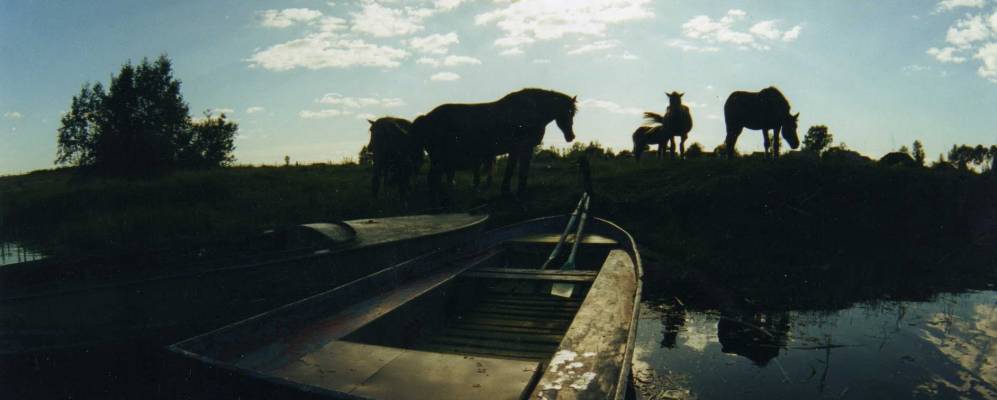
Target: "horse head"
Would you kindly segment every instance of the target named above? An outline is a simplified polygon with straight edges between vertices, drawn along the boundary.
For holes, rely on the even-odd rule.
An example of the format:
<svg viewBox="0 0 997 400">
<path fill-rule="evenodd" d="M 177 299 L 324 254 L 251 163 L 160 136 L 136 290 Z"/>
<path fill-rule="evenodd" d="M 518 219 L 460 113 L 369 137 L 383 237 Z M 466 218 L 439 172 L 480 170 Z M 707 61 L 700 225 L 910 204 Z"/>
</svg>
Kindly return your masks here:
<svg viewBox="0 0 997 400">
<path fill-rule="evenodd" d="M 789 144 L 792 149 L 797 149 L 799 146 L 799 138 L 797 133 L 799 112 L 794 115 L 787 114 L 782 126 L 782 136 Z"/>
<path fill-rule="evenodd" d="M 685 93 L 680 93 L 676 91 L 674 91 L 670 93 L 666 93 L 669 99 L 669 106 L 671 107 L 675 106 L 673 107 L 681 106 L 681 98 L 684 94 Z"/>
<path fill-rule="evenodd" d="M 573 96 L 562 108 L 564 109 L 558 111 L 555 121 L 557 125 L 564 135 L 564 137 L 567 142 L 572 142 L 575 137 L 573 130 L 573 119 L 577 109 L 577 96 Z"/>
</svg>

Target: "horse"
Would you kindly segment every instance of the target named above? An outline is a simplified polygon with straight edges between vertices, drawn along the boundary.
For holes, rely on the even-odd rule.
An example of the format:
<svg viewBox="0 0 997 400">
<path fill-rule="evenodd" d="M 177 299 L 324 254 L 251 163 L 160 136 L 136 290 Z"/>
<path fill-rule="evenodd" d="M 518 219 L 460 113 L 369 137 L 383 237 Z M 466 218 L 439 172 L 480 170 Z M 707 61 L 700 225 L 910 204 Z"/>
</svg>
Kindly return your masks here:
<svg viewBox="0 0 997 400">
<path fill-rule="evenodd" d="M 524 194 L 527 184 L 527 177 L 534 147 L 541 143 L 547 124 L 554 120 L 568 142 L 574 141 L 573 118 L 577 110 L 577 98 L 554 91 L 532 88 L 527 88 L 509 94 L 494 102 L 471 104 L 444 104 L 415 119 L 411 133 L 426 150 L 430 158 L 430 170 L 427 178 L 431 194 L 434 199 L 441 193 L 440 177 L 444 173 L 451 177 L 456 169 L 477 168 L 498 155 L 509 154 L 502 186 L 503 195 L 510 193 L 511 177 L 518 167 L 518 179 L 517 194 Z"/>
<path fill-rule="evenodd" d="M 672 92 L 667 94 L 669 98 L 669 105 L 664 115 L 650 112 L 644 112 L 645 119 L 654 125 L 638 127 L 632 135 L 634 146 L 633 154 L 638 162 L 644 150 L 651 144 L 658 144 L 658 158 L 662 160 L 666 141 L 671 143 L 668 149 L 674 156 L 675 150 L 675 137 L 681 137 L 680 152 L 680 157 L 684 156 L 685 148 L 684 144 L 693 125 L 689 108 L 681 103 L 681 98 L 685 93 Z"/>
<path fill-rule="evenodd" d="M 415 141 L 409 133 L 412 126 L 411 122 L 404 119 L 392 117 L 383 117 L 376 120 L 367 120 L 370 124 L 370 141 L 368 145 L 373 157 L 372 193 L 377 197 L 382 181 L 391 183 L 397 186 L 400 195 L 405 196 L 408 191 L 410 178 L 418 173 L 424 157 L 422 149 Z"/>
<path fill-rule="evenodd" d="M 757 92 L 735 91 L 726 100 L 724 107 L 726 130 L 726 137 L 725 144 L 728 158 L 733 159 L 735 146 L 738 137 L 744 128 L 755 130 L 762 130 L 766 157 L 768 157 L 770 144 L 769 130 L 773 130 L 772 157 L 779 157 L 779 140 L 780 130 L 782 136 L 790 145 L 792 149 L 797 149 L 799 145 L 799 139 L 797 133 L 798 113 L 794 115 L 790 114 L 790 105 L 781 92 L 774 87 L 769 87 Z"/>
</svg>

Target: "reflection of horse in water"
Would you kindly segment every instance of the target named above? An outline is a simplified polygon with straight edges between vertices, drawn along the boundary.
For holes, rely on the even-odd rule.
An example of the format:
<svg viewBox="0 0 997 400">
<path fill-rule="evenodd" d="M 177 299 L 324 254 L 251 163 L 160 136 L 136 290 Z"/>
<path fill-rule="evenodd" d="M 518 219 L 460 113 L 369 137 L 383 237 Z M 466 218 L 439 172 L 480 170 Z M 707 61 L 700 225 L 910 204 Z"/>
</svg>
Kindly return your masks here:
<svg viewBox="0 0 997 400">
<path fill-rule="evenodd" d="M 780 132 L 794 150 L 799 147 L 799 139 L 797 133 L 797 124 L 799 113 L 791 116 L 789 103 L 780 91 L 772 86 L 757 92 L 736 91 L 729 96 L 724 106 L 725 121 L 727 134 L 725 144 L 728 158 L 733 158 L 737 139 L 744 128 L 755 130 L 762 130 L 766 157 L 769 153 L 770 143 L 769 130 L 773 130 L 772 143 L 772 157 L 778 157 L 780 144 L 779 140 Z"/>
<path fill-rule="evenodd" d="M 664 115 L 645 111 L 644 116 L 652 125 L 638 127 L 632 136 L 634 146 L 633 153 L 637 161 L 650 144 L 658 144 L 658 158 L 662 159 L 666 142 L 670 143 L 668 149 L 674 157 L 675 151 L 675 137 L 681 137 L 679 156 L 684 156 L 685 148 L 684 144 L 692 127 L 692 120 L 689 108 L 681 103 L 681 98 L 685 93 L 672 92 L 667 94 L 669 98 L 669 105 Z"/>
<path fill-rule="evenodd" d="M 788 314 L 784 312 L 770 313 L 744 311 L 740 312 L 722 311 L 718 326 L 718 336 L 722 352 L 741 355 L 751 360 L 758 366 L 764 366 L 772 359 L 778 356 L 780 349 L 786 346 L 790 322 Z"/>
<path fill-rule="evenodd" d="M 452 175 L 456 169 L 476 168 L 500 154 L 509 154 L 502 189 L 504 193 L 509 191 L 513 172 L 519 168 L 517 193 L 523 193 L 526 187 L 528 171 L 534 147 L 542 141 L 546 125 L 555 121 L 569 143 L 574 139 L 573 118 L 576 111 L 576 102 L 574 98 L 558 92 L 530 88 L 509 94 L 494 102 L 474 104 L 444 104 L 417 118 L 413 123 L 412 134 L 429 154 L 431 163 L 428 180 L 431 193 L 434 198 L 441 192 L 440 181 L 442 174 Z"/>
<path fill-rule="evenodd" d="M 410 178 L 417 173 L 423 159 L 423 152 L 421 148 L 413 139 L 409 133 L 412 124 L 408 120 L 391 117 L 383 117 L 375 121 L 367 120 L 370 124 L 370 141 L 368 145 L 373 157 L 373 167 L 372 188 L 373 194 L 377 196 L 382 182 L 389 183 L 397 186 L 399 193 L 403 196 L 407 193 Z"/>
</svg>

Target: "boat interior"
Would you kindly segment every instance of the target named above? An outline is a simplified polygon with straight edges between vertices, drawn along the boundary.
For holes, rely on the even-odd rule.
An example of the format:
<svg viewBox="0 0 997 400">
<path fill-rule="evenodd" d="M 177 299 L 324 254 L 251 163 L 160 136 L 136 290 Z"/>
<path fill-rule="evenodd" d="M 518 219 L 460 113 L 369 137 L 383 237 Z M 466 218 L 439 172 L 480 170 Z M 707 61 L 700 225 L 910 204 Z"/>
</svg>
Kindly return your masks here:
<svg viewBox="0 0 997 400">
<path fill-rule="evenodd" d="M 556 217 L 532 229 L 506 231 L 452 252 L 429 254 L 309 298 L 171 346 L 172 351 L 291 388 L 371 398 L 474 398 L 476 394 L 499 399 L 528 398 L 540 382 L 548 366 L 555 362 L 568 342 L 580 347 L 595 326 L 616 320 L 611 326 L 628 326 L 635 291 L 639 293 L 639 262 L 627 234 L 596 223 L 578 247 L 574 269 L 560 269 L 570 252 L 566 249 L 545 269 L 540 269 L 556 245 L 565 219 Z M 559 389 L 579 380 L 570 370 L 545 385 Z M 622 304 L 621 312 L 604 315 L 607 298 L 613 305 Z M 570 288 L 569 298 L 551 294 L 556 285 Z M 629 283 L 630 292 L 618 288 L 621 279 Z M 570 234 L 567 243 L 575 241 Z"/>
</svg>

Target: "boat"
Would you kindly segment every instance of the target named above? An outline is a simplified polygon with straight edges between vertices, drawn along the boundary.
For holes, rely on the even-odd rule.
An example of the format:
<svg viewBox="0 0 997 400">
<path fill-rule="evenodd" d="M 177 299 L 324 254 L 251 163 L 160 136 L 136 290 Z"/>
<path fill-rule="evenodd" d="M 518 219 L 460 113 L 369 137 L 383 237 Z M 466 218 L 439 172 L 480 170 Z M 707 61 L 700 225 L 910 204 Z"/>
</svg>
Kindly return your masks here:
<svg viewBox="0 0 997 400">
<path fill-rule="evenodd" d="M 486 232 L 459 248 L 415 258 L 330 290 L 177 343 L 167 347 L 192 393 L 225 393 L 234 398 L 491 399 L 623 399 L 627 396 L 641 292 L 642 263 L 632 236 L 610 221 L 594 218 L 571 234 L 573 215 L 538 218 Z"/>
<path fill-rule="evenodd" d="M 5 266 L 0 272 L 0 356 L 19 356 L 34 353 L 136 343 L 161 347 L 177 341 L 330 289 L 423 254 L 450 248 L 482 232 L 487 215 L 437 214 L 355 220 L 294 226 L 265 232 L 240 249 L 207 256 L 200 253 L 179 255 L 161 254 L 143 258 L 120 259 L 96 266 L 94 262 L 60 265 L 47 260 Z M 99 274 L 87 275 L 93 270 L 101 270 Z"/>
</svg>

